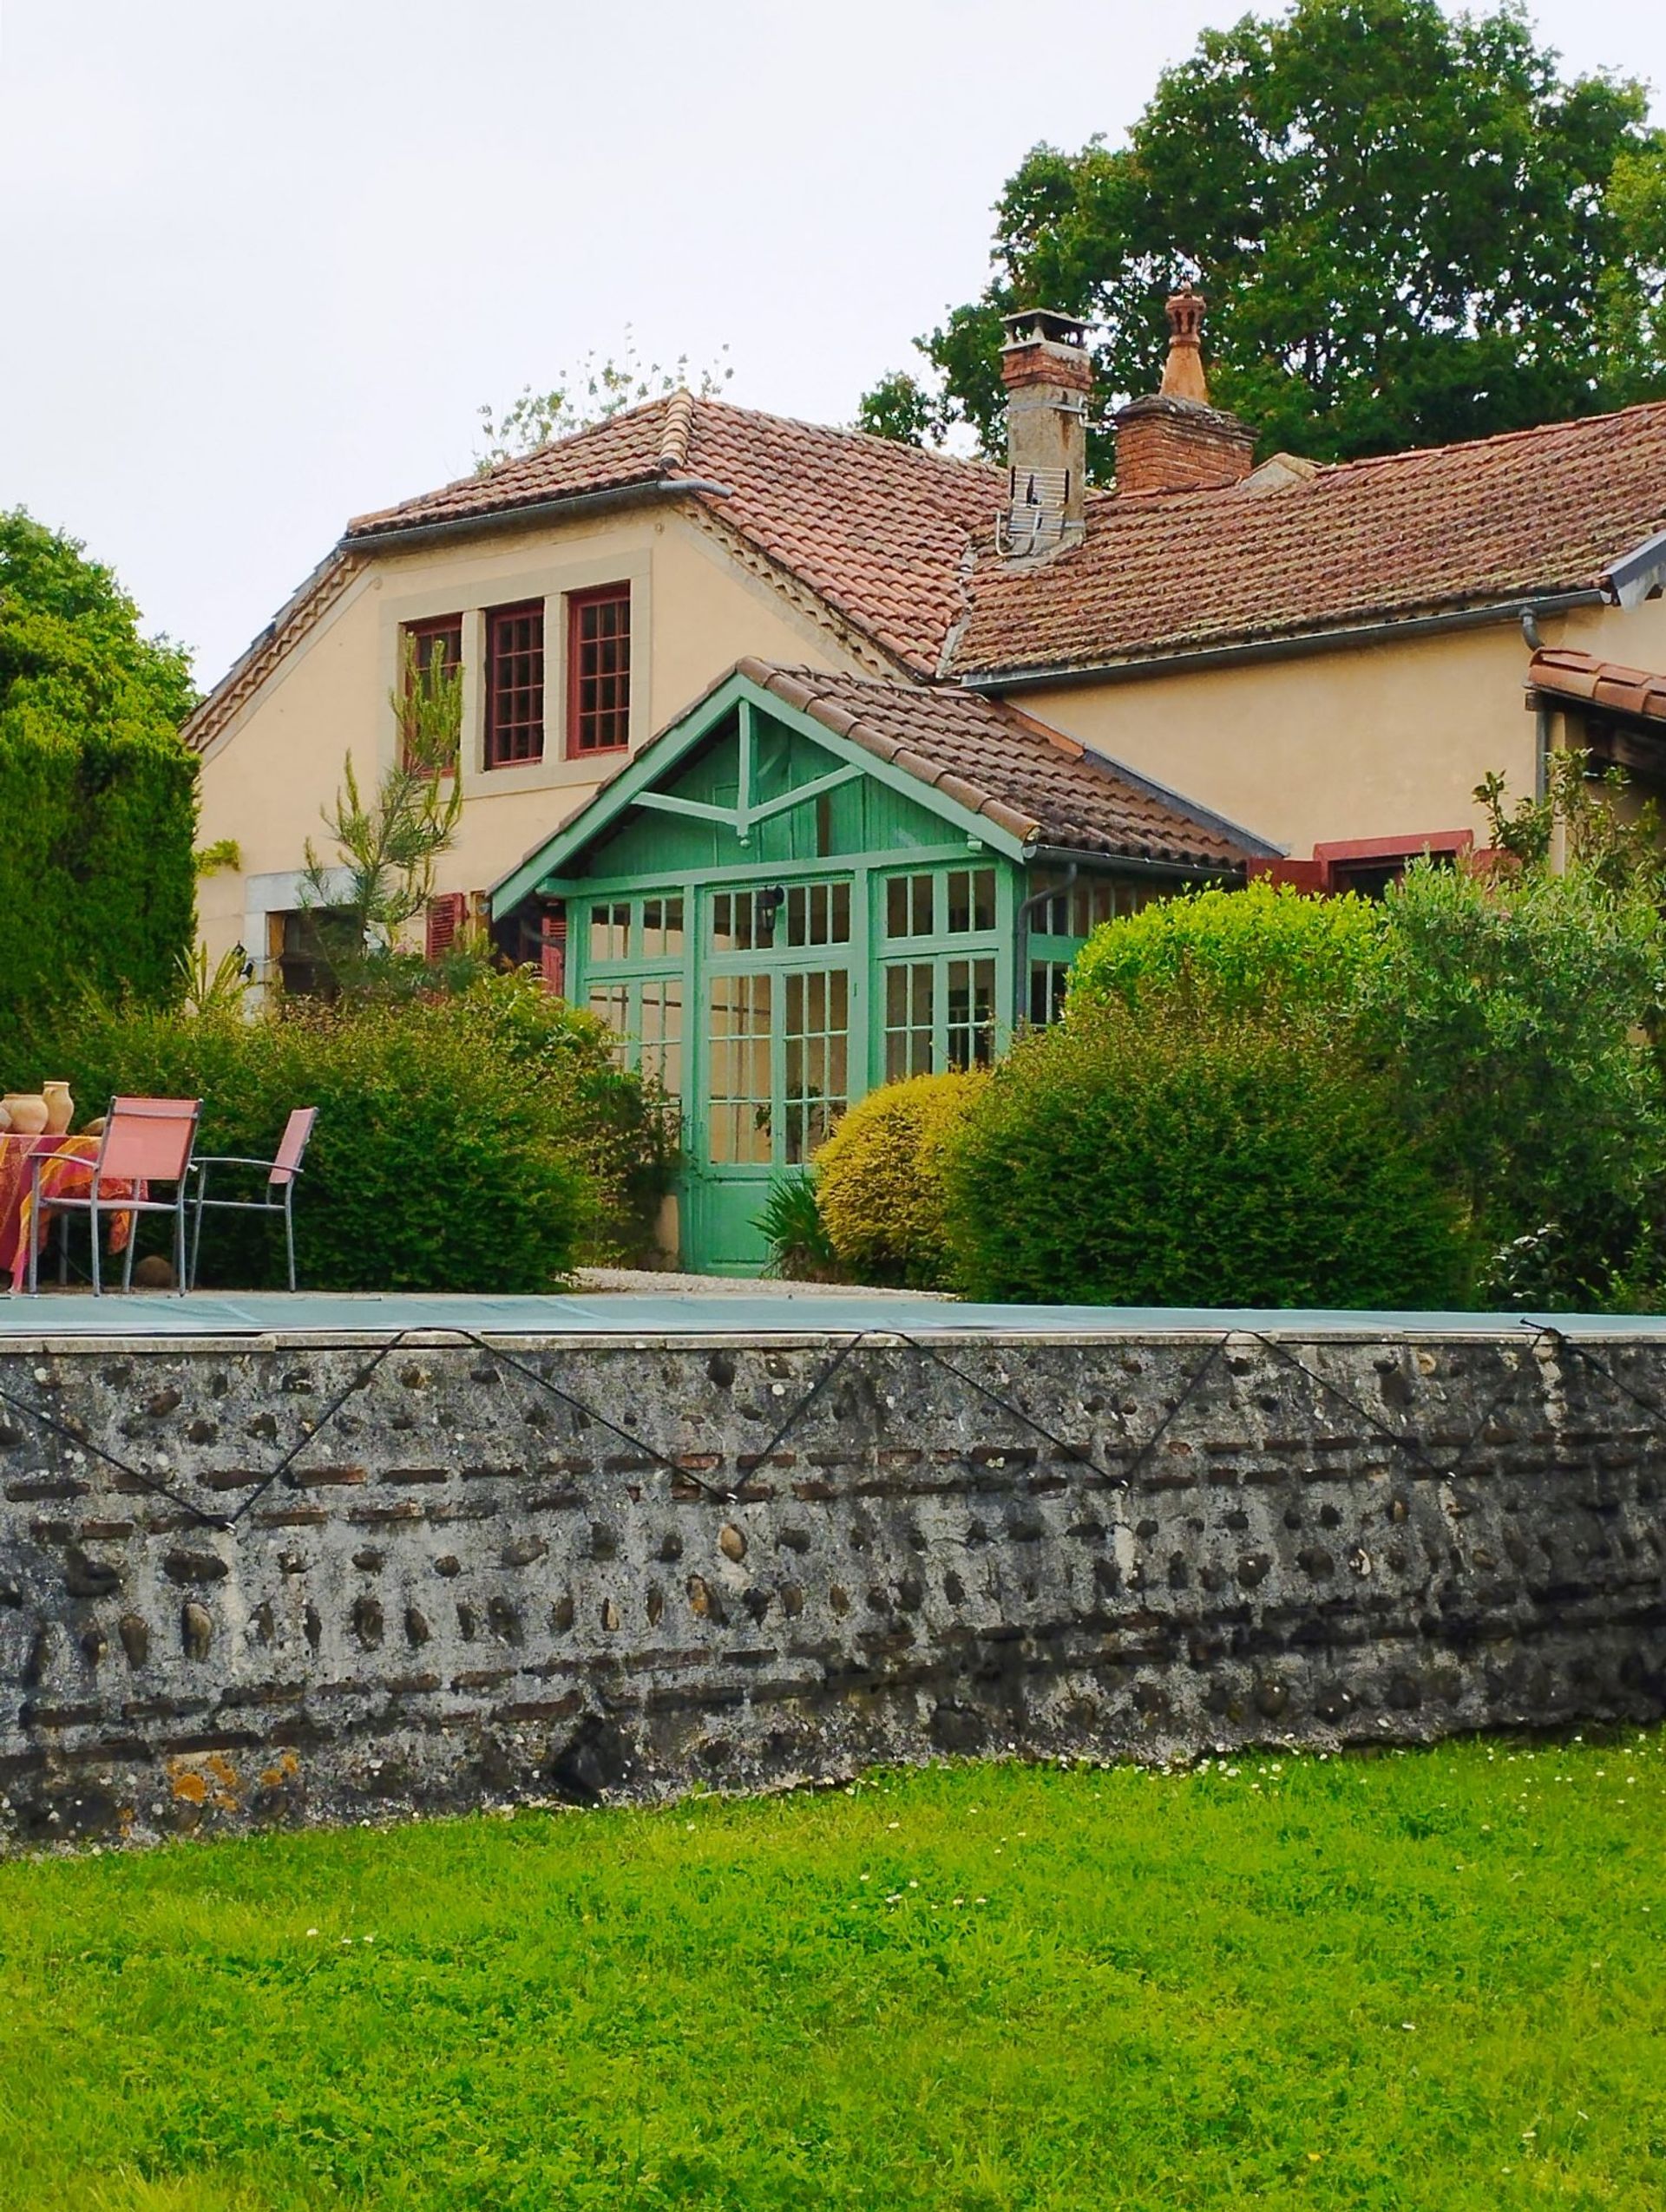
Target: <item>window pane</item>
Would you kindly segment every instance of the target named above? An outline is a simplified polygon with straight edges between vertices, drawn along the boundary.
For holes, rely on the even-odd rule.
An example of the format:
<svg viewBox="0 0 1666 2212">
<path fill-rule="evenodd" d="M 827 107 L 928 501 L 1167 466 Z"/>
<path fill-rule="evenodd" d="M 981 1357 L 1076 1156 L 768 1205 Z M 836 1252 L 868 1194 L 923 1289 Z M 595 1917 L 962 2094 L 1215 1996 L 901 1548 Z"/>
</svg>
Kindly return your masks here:
<svg viewBox="0 0 1666 2212">
<path fill-rule="evenodd" d="M 1069 967 L 1067 963 L 1038 961 L 1031 963 L 1028 1018 L 1034 1026 L 1047 1026 L 1063 1018 Z"/>
<path fill-rule="evenodd" d="M 946 964 L 946 992 L 948 1062 L 952 1069 L 990 1065 L 994 1057 L 994 960 L 987 959 L 971 961 L 955 960 Z"/>
<path fill-rule="evenodd" d="M 671 1096 L 680 1097 L 682 1085 L 683 991 L 681 978 L 648 978 L 640 985 L 640 1066 L 644 1075 L 657 1079 Z"/>
<path fill-rule="evenodd" d="M 593 964 L 622 960 L 630 956 L 630 926 L 631 911 L 628 901 L 593 906 L 590 915 L 589 958 Z"/>
<path fill-rule="evenodd" d="M 620 984 L 590 986 L 587 996 L 588 1010 L 607 1023 L 615 1034 L 616 1042 L 613 1049 L 615 1060 L 622 1066 L 626 1063 L 625 1039 L 629 1029 L 629 985 Z"/>
<path fill-rule="evenodd" d="M 850 887 L 847 881 L 835 884 L 819 883 L 791 887 L 788 891 L 785 911 L 785 943 L 794 948 L 849 942 Z"/>
<path fill-rule="evenodd" d="M 717 893 L 712 900 L 712 950 L 717 952 L 748 951 L 754 947 L 758 924 L 753 892 Z"/>
<path fill-rule="evenodd" d="M 710 1009 L 710 1158 L 715 1163 L 768 1164 L 771 1157 L 770 1047 L 772 979 L 767 973 L 736 976 L 714 975 L 709 979 Z"/>
<path fill-rule="evenodd" d="M 844 969 L 787 976 L 784 987 L 785 1157 L 790 1165 L 805 1161 L 825 1139 L 848 1101 L 849 978 Z"/>
<path fill-rule="evenodd" d="M 630 632 L 630 592 L 627 585 L 568 598 L 568 708 L 567 752 L 575 756 L 623 749 L 629 738 Z"/>
<path fill-rule="evenodd" d="M 884 1079 L 889 1082 L 932 1072 L 935 967 L 929 962 L 889 966 L 884 972 L 885 1014 Z"/>
<path fill-rule="evenodd" d="M 541 601 L 529 605 L 489 611 L 487 617 L 486 763 L 489 769 L 541 760 L 543 749 L 544 691 L 544 613 Z"/>
<path fill-rule="evenodd" d="M 948 929 L 950 933 L 965 933 L 993 930 L 995 925 L 995 874 L 992 868 L 965 871 L 951 871 L 948 877 Z"/>
<path fill-rule="evenodd" d="M 462 673 L 462 617 L 458 612 L 403 626 L 406 646 L 411 657 L 412 690 L 420 686 L 432 695 L 442 684 L 454 687 Z M 411 758 L 413 730 L 407 724 L 402 731 L 402 756 L 405 767 L 420 765 Z M 454 715 L 454 738 L 461 733 Z M 431 749 L 426 746 L 423 749 L 431 756 Z"/>
<path fill-rule="evenodd" d="M 642 913 L 642 951 L 644 957 L 679 956 L 684 949 L 683 899 L 679 896 L 645 899 Z"/>
<path fill-rule="evenodd" d="M 928 874 L 889 879 L 886 887 L 886 934 L 893 939 L 931 934 L 933 927 L 933 876 Z"/>
</svg>

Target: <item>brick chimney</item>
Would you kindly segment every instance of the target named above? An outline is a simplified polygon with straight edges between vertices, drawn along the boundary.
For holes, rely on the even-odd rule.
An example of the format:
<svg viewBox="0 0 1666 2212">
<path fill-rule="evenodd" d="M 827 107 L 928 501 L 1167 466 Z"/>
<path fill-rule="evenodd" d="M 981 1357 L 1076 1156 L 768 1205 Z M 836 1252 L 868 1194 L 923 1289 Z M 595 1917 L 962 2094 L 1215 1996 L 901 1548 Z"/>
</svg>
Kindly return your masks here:
<svg viewBox="0 0 1666 2212">
<path fill-rule="evenodd" d="M 1188 285 L 1166 302 L 1171 340 L 1159 392 L 1132 400 L 1116 415 L 1116 488 L 1119 494 L 1220 487 L 1242 481 L 1253 468 L 1256 431 L 1231 414 L 1210 405 L 1199 337 L 1207 302 Z"/>
<path fill-rule="evenodd" d="M 1013 559 L 1044 554 L 1080 541 L 1084 534 L 1086 416 L 1094 380 L 1083 323 L 1051 311 L 1034 310 L 1003 317 L 1007 339 L 1001 350 L 1001 376 L 1007 392 L 1008 501 L 999 520 L 998 537 L 1001 551 Z"/>
</svg>

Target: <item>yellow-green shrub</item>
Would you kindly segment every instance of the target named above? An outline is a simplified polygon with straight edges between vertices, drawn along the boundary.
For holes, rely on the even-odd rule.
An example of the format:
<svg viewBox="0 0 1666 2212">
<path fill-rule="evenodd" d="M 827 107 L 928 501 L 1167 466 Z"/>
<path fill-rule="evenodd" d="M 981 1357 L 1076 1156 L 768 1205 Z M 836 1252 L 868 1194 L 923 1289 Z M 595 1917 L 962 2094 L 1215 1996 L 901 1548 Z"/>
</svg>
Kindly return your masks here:
<svg viewBox="0 0 1666 2212">
<path fill-rule="evenodd" d="M 830 1242 L 843 1271 L 857 1280 L 914 1287 L 941 1287 L 948 1282 L 948 1240 L 941 1165 L 944 1141 L 987 1083 L 987 1074 L 972 1070 L 910 1078 L 875 1090 L 846 1113 L 817 1156 L 817 1203 Z"/>
</svg>

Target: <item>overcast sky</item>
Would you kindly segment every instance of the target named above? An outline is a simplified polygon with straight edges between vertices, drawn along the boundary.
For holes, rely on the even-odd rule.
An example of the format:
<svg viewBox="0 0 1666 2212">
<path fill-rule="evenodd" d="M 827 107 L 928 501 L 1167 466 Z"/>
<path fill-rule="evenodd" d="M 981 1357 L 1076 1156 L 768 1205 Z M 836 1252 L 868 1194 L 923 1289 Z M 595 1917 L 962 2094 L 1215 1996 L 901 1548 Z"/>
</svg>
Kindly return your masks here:
<svg viewBox="0 0 1666 2212">
<path fill-rule="evenodd" d="M 1030 145 L 1118 136 L 1203 24 L 1236 20 L 1244 0 L 0 0 L 1 507 L 20 502 L 115 566 L 153 625 L 186 641 L 211 684 L 334 540 L 348 515 L 430 487 L 470 468 L 480 405 L 550 383 L 587 350 L 619 351 L 629 324 L 646 357 L 712 362 L 727 344 L 734 400 L 813 420 L 844 421 L 876 374 L 909 362 L 909 340 L 985 280 L 993 199 Z M 1540 0 L 1538 24 L 1576 70 L 1609 64 L 1666 88 L 1666 10 L 1633 0 Z"/>
</svg>

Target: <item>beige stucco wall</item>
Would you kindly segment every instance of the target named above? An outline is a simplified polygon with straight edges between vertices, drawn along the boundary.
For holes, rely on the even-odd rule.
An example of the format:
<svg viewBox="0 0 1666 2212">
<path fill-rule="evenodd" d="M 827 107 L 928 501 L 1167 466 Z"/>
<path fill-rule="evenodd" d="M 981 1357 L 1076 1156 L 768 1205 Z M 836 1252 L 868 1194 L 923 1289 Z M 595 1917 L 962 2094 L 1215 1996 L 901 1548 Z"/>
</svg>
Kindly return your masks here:
<svg viewBox="0 0 1666 2212">
<path fill-rule="evenodd" d="M 1516 795 L 1531 795 L 1535 784 L 1535 718 L 1523 705 L 1529 650 L 1513 618 L 1493 625 L 1410 638 L 1399 643 L 1275 659 L 1250 659 L 1204 671 L 1017 692 L 1015 702 L 1100 750 L 1305 858 L 1315 843 L 1485 827 L 1472 793 L 1489 769 L 1501 770 Z M 1571 646 L 1629 664 L 1666 669 L 1666 601 L 1631 609 L 1582 608 L 1540 625 L 1545 644 Z"/>
<path fill-rule="evenodd" d="M 263 915 L 298 903 L 292 880 L 310 836 L 326 860 L 335 856 L 319 814 L 338 789 L 347 754 L 367 787 L 393 756 L 396 731 L 389 698 L 398 665 L 400 625 L 428 616 L 560 594 L 628 579 L 633 586 L 633 746 L 642 743 L 744 655 L 830 667 L 857 666 L 836 637 L 731 558 L 725 546 L 675 511 L 659 507 L 379 556 L 281 663 L 203 757 L 201 840 L 235 839 L 243 867 L 204 880 L 198 901 L 202 934 L 213 957 L 239 940 L 259 959 L 266 949 Z M 464 815 L 456 844 L 436 867 L 436 891 L 487 889 L 589 796 L 600 781 L 595 765 L 563 758 L 565 625 L 552 605 L 546 631 L 547 756 L 535 766 L 486 772 L 480 764 L 482 621 L 464 622 Z"/>
</svg>

